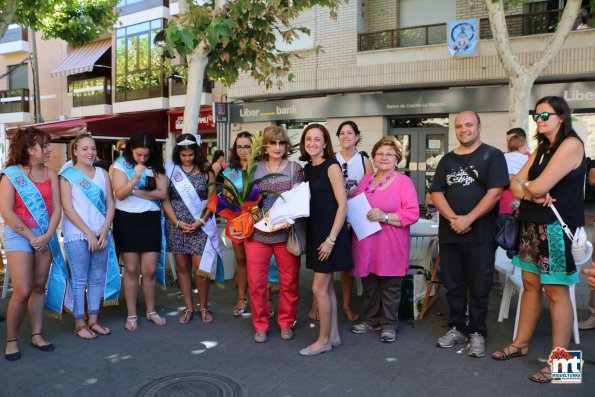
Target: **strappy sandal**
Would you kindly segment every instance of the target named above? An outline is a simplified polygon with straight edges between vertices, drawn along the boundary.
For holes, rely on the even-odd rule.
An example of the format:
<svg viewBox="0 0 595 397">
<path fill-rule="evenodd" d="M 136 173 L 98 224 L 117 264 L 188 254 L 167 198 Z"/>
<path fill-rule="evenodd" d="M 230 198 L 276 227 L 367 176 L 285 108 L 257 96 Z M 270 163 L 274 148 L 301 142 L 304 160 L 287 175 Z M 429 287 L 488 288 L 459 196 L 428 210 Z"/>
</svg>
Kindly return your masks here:
<svg viewBox="0 0 595 397">
<path fill-rule="evenodd" d="M 89 329 L 95 333 L 96 334 L 104 336 L 107 336 L 111 334 L 111 331 L 107 328 L 101 325 L 96 322 L 97 323 L 89 323 L 88 325 Z"/>
<path fill-rule="evenodd" d="M 21 354 L 20 351 L 15 351 L 17 352 L 9 353 L 5 353 L 5 359 L 9 361 L 15 361 L 20 359 L 21 358 Z M 18 342 L 18 339 L 13 339 L 9 340 L 6 340 L 6 343 L 14 343 Z"/>
<path fill-rule="evenodd" d="M 96 335 L 90 328 L 87 324 L 81 324 L 83 325 L 79 325 L 74 328 L 74 335 L 77 336 L 82 339 L 87 340 L 95 339 L 97 337 Z M 91 337 L 86 337 L 80 334 L 81 331 L 87 331 L 90 336 Z"/>
<path fill-rule="evenodd" d="M 192 310 L 187 309 L 183 312 L 185 313 L 179 318 L 179 323 L 182 324 L 187 324 L 193 319 L 194 315 L 194 311 Z"/>
<path fill-rule="evenodd" d="M 512 358 L 526 356 L 528 353 L 528 346 L 519 347 L 513 344 L 509 344 L 503 348 L 491 354 L 492 359 L 500 361 L 504 361 L 508 360 Z M 526 351 L 523 353 L 524 349 Z"/>
<path fill-rule="evenodd" d="M 551 369 L 550 369 L 548 365 L 540 370 L 529 377 L 529 381 L 530 380 L 537 383 L 551 383 L 552 379 Z"/>
<path fill-rule="evenodd" d="M 203 309 L 200 309 L 201 317 L 202 322 L 206 324 L 207 323 L 209 323 L 213 322 L 213 318 L 211 313 L 207 308 Z"/>
<path fill-rule="evenodd" d="M 166 325 L 166 319 L 163 318 L 155 311 L 151 312 L 146 313 L 146 319 L 154 323 L 155 325 L 162 326 Z"/>
<path fill-rule="evenodd" d="M 245 298 L 238 298 L 238 303 L 241 301 L 243 301 L 243 305 L 242 303 L 240 308 L 238 304 L 237 303 L 233 310 L 233 316 L 236 317 L 240 317 L 246 312 L 245 307 L 247 303 L 248 300 Z"/>
<path fill-rule="evenodd" d="M 134 332 L 138 331 L 138 316 L 134 315 L 135 316 L 128 316 L 125 324 L 125 328 L 127 331 Z M 130 323 L 130 327 L 129 325 Z"/>
</svg>

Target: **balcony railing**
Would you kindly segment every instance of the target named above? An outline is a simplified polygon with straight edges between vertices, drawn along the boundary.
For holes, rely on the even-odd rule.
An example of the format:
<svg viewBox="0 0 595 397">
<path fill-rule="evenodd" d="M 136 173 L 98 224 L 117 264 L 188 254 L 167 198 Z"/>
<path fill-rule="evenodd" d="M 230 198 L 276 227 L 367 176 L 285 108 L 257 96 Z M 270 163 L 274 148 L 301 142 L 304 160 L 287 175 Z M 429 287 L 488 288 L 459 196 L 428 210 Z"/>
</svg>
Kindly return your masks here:
<svg viewBox="0 0 595 397">
<path fill-rule="evenodd" d="M 161 97 L 166 97 L 167 95 L 165 87 L 162 83 L 162 73 L 158 70 L 141 70 L 121 76 L 116 75 L 116 91 L 115 100 L 116 102 L 137 100 Z"/>
<path fill-rule="evenodd" d="M 447 23 L 378 31 L 380 32 L 363 33 L 358 35 L 358 51 L 365 51 L 416 46 L 423 46 L 437 44 L 443 44 L 447 42 Z M 549 33 L 554 32 L 560 19 L 563 10 L 559 9 L 507 16 L 506 20 L 509 36 L 515 37 Z M 488 18 L 482 18 L 479 25 L 479 39 L 492 39 L 491 29 Z"/>
<path fill-rule="evenodd" d="M 28 41 L 28 29 L 19 26 L 10 28 L 6 31 L 4 35 L 0 40 L 0 44 L 4 44 L 17 41 Z"/>
<path fill-rule="evenodd" d="M 73 97 L 73 107 L 80 107 L 87 106 L 111 104 L 111 80 L 105 77 L 101 77 L 97 78 L 75 81 L 69 84 L 69 92 L 71 92 Z"/>
<path fill-rule="evenodd" d="M 13 89 L 9 90 L 0 91 L 0 113 L 4 114 L 9 113 L 29 113 L 29 89 Z"/>
</svg>

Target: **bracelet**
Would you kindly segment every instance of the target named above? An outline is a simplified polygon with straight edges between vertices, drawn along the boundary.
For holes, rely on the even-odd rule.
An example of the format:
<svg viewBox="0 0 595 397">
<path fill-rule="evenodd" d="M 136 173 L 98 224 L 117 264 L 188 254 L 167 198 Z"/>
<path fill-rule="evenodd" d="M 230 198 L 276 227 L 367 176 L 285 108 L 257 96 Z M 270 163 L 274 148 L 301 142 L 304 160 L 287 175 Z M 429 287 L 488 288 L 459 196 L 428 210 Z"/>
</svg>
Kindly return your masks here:
<svg viewBox="0 0 595 397">
<path fill-rule="evenodd" d="M 198 218 L 200 219 L 196 220 L 201 222 L 203 226 L 207 224 L 206 223 L 202 218 Z"/>
<path fill-rule="evenodd" d="M 135 190 L 137 189 L 133 188 L 132 187 L 131 194 L 133 196 L 135 196 Z"/>
<path fill-rule="evenodd" d="M 334 244 L 336 241 L 336 237 L 331 236 L 330 234 L 327 238 L 330 242 Z"/>
<path fill-rule="evenodd" d="M 177 220 L 176 224 L 176 228 L 178 228 L 179 230 L 179 226 L 180 220 Z"/>
<path fill-rule="evenodd" d="M 384 223 L 387 224 L 389 223 L 389 214 L 387 213 L 385 213 L 384 219 Z"/>
<path fill-rule="evenodd" d="M 328 236 L 325 241 L 332 247 L 335 245 L 335 241 L 334 242 L 332 237 Z M 336 240 L 336 238 L 334 239 L 335 240 Z"/>
</svg>

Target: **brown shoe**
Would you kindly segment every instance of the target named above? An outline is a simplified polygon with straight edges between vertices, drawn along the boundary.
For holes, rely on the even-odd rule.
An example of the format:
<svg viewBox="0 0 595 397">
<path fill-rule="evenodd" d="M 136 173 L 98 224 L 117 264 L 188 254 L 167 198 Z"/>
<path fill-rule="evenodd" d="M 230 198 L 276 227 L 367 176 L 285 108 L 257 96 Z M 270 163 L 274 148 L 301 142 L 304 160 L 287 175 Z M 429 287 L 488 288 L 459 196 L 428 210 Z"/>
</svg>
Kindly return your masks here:
<svg viewBox="0 0 595 397">
<path fill-rule="evenodd" d="M 267 333 L 263 331 L 261 332 L 256 331 L 253 337 L 253 338 L 256 343 L 263 343 L 267 341 Z"/>
<path fill-rule="evenodd" d="M 595 315 L 592 315 L 587 319 L 578 323 L 578 328 L 582 330 L 586 330 L 595 329 Z"/>
</svg>

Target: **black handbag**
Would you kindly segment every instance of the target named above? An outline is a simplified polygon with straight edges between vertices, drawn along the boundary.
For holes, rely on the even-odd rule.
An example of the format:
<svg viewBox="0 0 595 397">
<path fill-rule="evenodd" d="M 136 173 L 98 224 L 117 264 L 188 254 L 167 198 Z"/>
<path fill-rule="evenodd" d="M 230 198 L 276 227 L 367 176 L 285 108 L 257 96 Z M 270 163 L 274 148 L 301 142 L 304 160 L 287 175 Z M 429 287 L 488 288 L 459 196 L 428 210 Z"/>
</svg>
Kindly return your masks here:
<svg viewBox="0 0 595 397">
<path fill-rule="evenodd" d="M 518 249 L 518 243 L 520 222 L 517 216 L 517 211 L 514 211 L 511 217 L 507 218 L 504 224 L 497 233 L 495 239 L 496 243 L 502 248 L 508 251 L 512 251 L 516 252 Z"/>
</svg>

